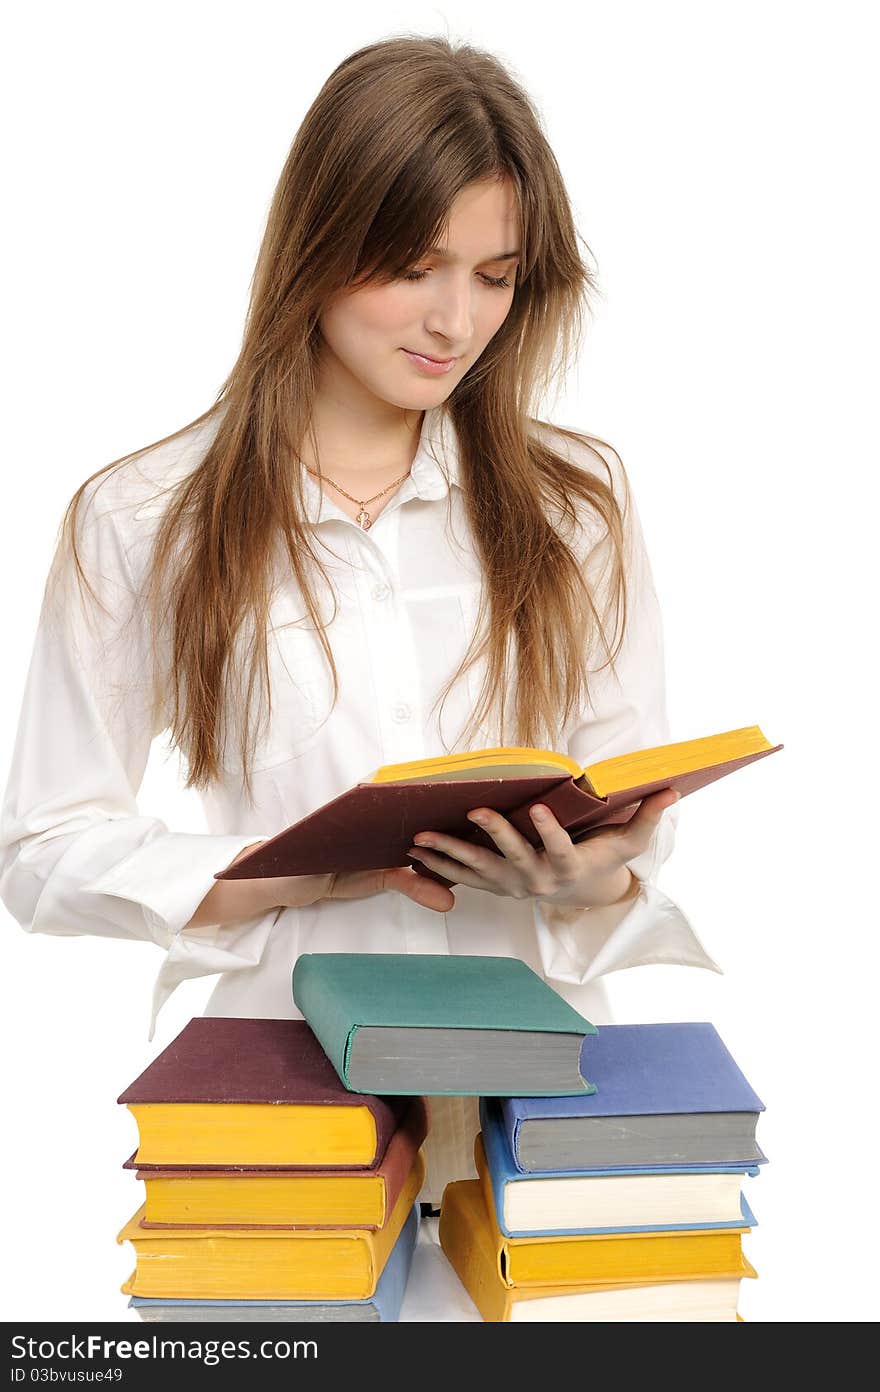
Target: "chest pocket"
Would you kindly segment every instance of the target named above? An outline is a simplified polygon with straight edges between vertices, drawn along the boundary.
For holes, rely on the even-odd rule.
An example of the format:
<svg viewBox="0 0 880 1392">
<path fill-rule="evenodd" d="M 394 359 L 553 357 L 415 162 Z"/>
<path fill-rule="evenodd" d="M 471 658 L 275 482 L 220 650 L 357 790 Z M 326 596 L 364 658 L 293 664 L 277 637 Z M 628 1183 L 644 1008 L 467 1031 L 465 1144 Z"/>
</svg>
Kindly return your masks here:
<svg viewBox="0 0 880 1392">
<path fill-rule="evenodd" d="M 271 607 L 267 643 L 271 716 L 267 719 L 265 700 L 260 704 L 254 694 L 256 715 L 262 718 L 254 747 L 252 767 L 256 771 L 269 769 L 302 756 L 318 741 L 332 705 L 332 676 L 317 633 L 298 595 L 287 593 L 276 598 Z M 228 704 L 222 760 L 225 769 L 233 773 L 241 771 L 241 751 L 242 715 L 246 693 L 239 692 Z"/>
</svg>

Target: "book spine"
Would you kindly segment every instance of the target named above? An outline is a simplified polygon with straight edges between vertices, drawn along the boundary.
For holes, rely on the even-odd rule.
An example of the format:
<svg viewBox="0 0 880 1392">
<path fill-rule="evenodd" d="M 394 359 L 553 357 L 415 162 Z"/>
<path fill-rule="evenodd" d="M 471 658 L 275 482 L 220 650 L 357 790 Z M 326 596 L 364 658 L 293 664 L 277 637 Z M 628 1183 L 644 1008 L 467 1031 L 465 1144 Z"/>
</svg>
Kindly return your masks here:
<svg viewBox="0 0 880 1392">
<path fill-rule="evenodd" d="M 343 1085 L 350 1091 L 358 1091 L 350 1084 L 346 1074 L 346 1055 L 350 1033 L 355 1026 L 345 1002 L 338 991 L 329 989 L 320 966 L 315 964 L 315 954 L 302 954 L 295 963 L 292 976 L 292 991 L 294 1000 L 334 1067 Z"/>
<path fill-rule="evenodd" d="M 472 1181 L 454 1181 L 444 1192 L 438 1235 L 441 1248 L 485 1322 L 505 1322 L 509 1317 L 509 1293 L 498 1274 L 498 1258 L 484 1221 L 473 1222 L 467 1208 L 462 1205 L 455 1187 L 459 1183 L 476 1183 Z"/>
<path fill-rule="evenodd" d="M 419 1230 L 420 1220 L 418 1203 L 414 1205 L 378 1279 L 373 1303 L 379 1314 L 381 1322 L 398 1322 Z"/>
<path fill-rule="evenodd" d="M 513 1168 L 517 1173 L 522 1174 L 528 1173 L 522 1162 L 519 1150 L 520 1129 L 521 1119 L 516 1109 L 517 1099 L 507 1097 L 499 1099 L 499 1120 L 505 1135 L 507 1147 L 512 1160 Z"/>
<path fill-rule="evenodd" d="M 488 1213 L 494 1216 L 495 1222 L 503 1238 L 510 1236 L 503 1220 L 503 1201 L 505 1180 L 492 1170 L 488 1158 L 485 1140 L 482 1131 L 475 1140 L 474 1149 L 474 1159 L 483 1198 Z M 504 1276 L 503 1264 L 499 1262 L 499 1275 Z"/>
</svg>

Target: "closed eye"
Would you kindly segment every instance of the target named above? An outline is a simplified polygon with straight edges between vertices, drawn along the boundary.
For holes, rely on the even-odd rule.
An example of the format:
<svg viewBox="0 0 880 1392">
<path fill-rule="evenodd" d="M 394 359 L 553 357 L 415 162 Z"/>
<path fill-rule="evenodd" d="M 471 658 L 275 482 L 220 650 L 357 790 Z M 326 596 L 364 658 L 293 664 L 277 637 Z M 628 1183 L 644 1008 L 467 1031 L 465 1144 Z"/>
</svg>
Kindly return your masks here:
<svg viewBox="0 0 880 1392">
<path fill-rule="evenodd" d="M 501 277 L 492 277 L 485 273 L 480 273 L 482 281 L 487 284 L 493 287 L 502 288 L 508 288 L 511 282 L 506 275 Z M 428 274 L 427 270 L 417 270 L 404 274 L 402 278 L 409 281 L 417 281 L 422 279 Z"/>
</svg>

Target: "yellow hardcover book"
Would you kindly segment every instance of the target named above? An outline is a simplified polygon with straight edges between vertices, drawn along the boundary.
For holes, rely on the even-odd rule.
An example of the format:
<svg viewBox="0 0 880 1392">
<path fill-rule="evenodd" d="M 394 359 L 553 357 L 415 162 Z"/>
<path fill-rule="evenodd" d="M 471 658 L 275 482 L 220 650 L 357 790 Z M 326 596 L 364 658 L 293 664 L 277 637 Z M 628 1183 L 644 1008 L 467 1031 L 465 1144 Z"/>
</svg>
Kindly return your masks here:
<svg viewBox="0 0 880 1392">
<path fill-rule="evenodd" d="M 696 1272 L 674 1279 L 653 1280 L 642 1275 L 628 1281 L 510 1286 L 500 1263 L 499 1233 L 486 1206 L 479 1181 L 456 1181 L 447 1186 L 443 1196 L 439 1229 L 440 1245 L 485 1322 L 602 1322 L 639 1321 L 722 1322 L 737 1320 L 736 1306 L 741 1278 L 756 1276 L 754 1269 L 742 1256 L 727 1270 L 707 1278 Z"/>
<path fill-rule="evenodd" d="M 298 1170 L 241 1166 L 223 1169 L 141 1167 L 134 1156 L 125 1163 L 145 1185 L 145 1226 L 202 1226 L 365 1227 L 377 1229 L 384 1226 L 427 1133 L 427 1113 L 423 1097 L 413 1098 L 402 1123 L 392 1135 L 382 1159 L 373 1169 Z"/>
<path fill-rule="evenodd" d="M 384 1182 L 374 1175 L 329 1178 L 314 1172 L 309 1176 L 274 1176 L 238 1178 L 192 1175 L 181 1177 L 167 1175 L 151 1176 L 140 1170 L 137 1176 L 145 1182 L 145 1215 L 147 1224 L 169 1226 L 194 1224 L 201 1226 L 259 1226 L 264 1225 L 313 1227 L 331 1225 L 377 1228 L 386 1220 Z"/>
<path fill-rule="evenodd" d="M 143 1228 L 143 1205 L 118 1234 L 117 1242 L 131 1241 L 135 1251 L 136 1269 L 121 1288 L 124 1294 L 157 1298 L 288 1299 L 365 1299 L 374 1294 L 378 1278 L 423 1184 L 425 1169 L 423 1155 L 419 1153 L 385 1227 L 374 1232 L 366 1229 L 313 1228 L 281 1231 L 271 1228 Z"/>
<path fill-rule="evenodd" d="M 742 758 L 770 751 L 774 748 L 758 726 L 750 726 L 705 737 L 634 751 L 582 767 L 570 757 L 557 751 L 526 747 L 502 746 L 381 766 L 366 782 L 423 781 L 463 778 L 476 774 L 484 778 L 511 776 L 524 777 L 556 773 L 570 774 L 588 791 L 603 797 L 661 779 L 696 773 Z"/>
<path fill-rule="evenodd" d="M 289 1107 L 257 1104 L 128 1104 L 138 1126 L 139 1140 L 137 1159 L 142 1164 L 168 1165 L 183 1162 L 190 1165 L 242 1164 L 263 1165 L 353 1165 L 370 1163 L 376 1153 L 376 1126 L 367 1108 L 314 1106 Z"/>
<path fill-rule="evenodd" d="M 473 1182 L 478 1186 L 495 1247 L 499 1275 L 507 1286 L 568 1285 L 591 1283 L 649 1282 L 742 1276 L 748 1264 L 742 1252 L 741 1235 L 748 1227 L 609 1234 L 578 1234 L 509 1238 L 498 1228 L 490 1179 L 481 1144 L 475 1148 L 479 1179 Z"/>
<path fill-rule="evenodd" d="M 179 1034 L 120 1095 L 117 1102 L 128 1107 L 138 1126 L 139 1144 L 136 1156 L 139 1165 L 167 1167 L 228 1166 L 287 1167 L 372 1167 L 380 1161 L 405 1112 L 408 1099 L 361 1094 L 346 1088 L 305 1020 L 200 1016 L 191 1019 Z"/>
</svg>

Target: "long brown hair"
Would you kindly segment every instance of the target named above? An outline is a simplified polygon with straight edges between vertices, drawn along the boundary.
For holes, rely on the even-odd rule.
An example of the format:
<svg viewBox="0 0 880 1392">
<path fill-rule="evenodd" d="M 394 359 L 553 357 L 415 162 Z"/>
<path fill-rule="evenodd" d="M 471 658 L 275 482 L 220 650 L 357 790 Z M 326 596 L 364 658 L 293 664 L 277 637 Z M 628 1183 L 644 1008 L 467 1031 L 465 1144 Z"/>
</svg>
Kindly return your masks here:
<svg viewBox="0 0 880 1392">
<path fill-rule="evenodd" d="M 394 278 L 437 243 L 455 198 L 474 181 L 509 178 L 514 186 L 521 228 L 521 258 L 512 308 L 481 356 L 443 404 L 455 428 L 468 518 L 482 564 L 483 603 L 475 639 L 445 691 L 473 663 L 485 657 L 486 679 L 469 732 L 492 710 L 498 714 L 499 741 L 551 747 L 570 714 L 589 694 L 585 656 L 598 640 L 608 666 L 620 651 L 626 620 L 622 510 L 613 493 L 610 471 L 594 437 L 561 431 L 588 448 L 609 482 L 555 451 L 542 435 L 536 406 L 574 359 L 595 280 L 583 256 L 561 174 L 529 97 L 494 55 L 444 38 L 401 35 L 366 46 L 343 60 L 320 89 L 294 139 L 274 194 L 252 281 L 241 351 L 212 408 L 180 430 L 98 470 L 74 493 L 61 524 L 87 586 L 76 546 L 76 513 L 82 493 L 98 476 L 216 416 L 220 423 L 204 456 L 170 491 L 143 587 L 154 638 L 165 633 L 171 744 L 182 750 L 188 766 L 187 787 L 203 787 L 219 776 L 224 702 L 241 701 L 240 759 L 248 791 L 257 713 L 271 714 L 266 640 L 277 558 L 293 573 L 332 670 L 334 702 L 338 695 L 337 665 L 319 617 L 316 585 L 330 583 L 311 542 L 297 456 L 310 425 L 321 344 L 319 317 L 330 295 L 356 283 Z M 580 502 L 601 525 L 610 603 L 600 607 L 585 581 L 583 559 L 563 536 Z M 515 694 L 512 728 L 504 696 L 509 687 Z"/>
</svg>

